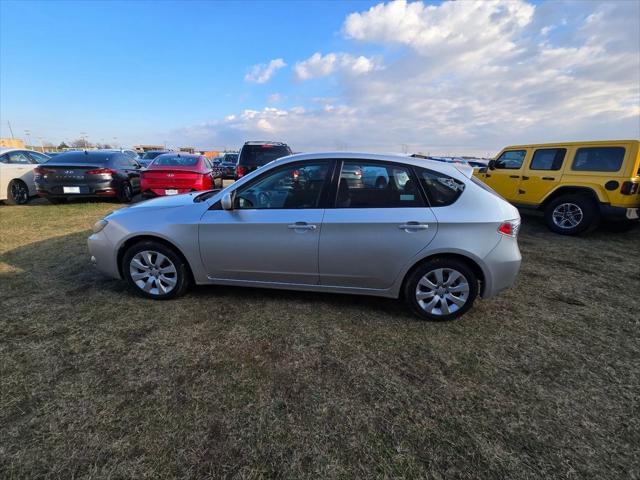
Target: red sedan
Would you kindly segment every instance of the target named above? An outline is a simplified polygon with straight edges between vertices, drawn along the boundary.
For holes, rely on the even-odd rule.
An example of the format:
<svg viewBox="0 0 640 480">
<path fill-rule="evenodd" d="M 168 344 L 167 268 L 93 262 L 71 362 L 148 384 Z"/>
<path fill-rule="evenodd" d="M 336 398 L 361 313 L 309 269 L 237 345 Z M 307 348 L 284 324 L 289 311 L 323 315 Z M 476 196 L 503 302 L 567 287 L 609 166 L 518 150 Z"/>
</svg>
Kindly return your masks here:
<svg viewBox="0 0 640 480">
<path fill-rule="evenodd" d="M 214 186 L 214 179 L 218 177 L 217 173 L 210 161 L 206 157 L 199 155 L 172 152 L 157 156 L 149 166 L 141 172 L 141 191 L 143 196 L 147 197 L 182 194 L 194 191 L 211 190 Z"/>
</svg>

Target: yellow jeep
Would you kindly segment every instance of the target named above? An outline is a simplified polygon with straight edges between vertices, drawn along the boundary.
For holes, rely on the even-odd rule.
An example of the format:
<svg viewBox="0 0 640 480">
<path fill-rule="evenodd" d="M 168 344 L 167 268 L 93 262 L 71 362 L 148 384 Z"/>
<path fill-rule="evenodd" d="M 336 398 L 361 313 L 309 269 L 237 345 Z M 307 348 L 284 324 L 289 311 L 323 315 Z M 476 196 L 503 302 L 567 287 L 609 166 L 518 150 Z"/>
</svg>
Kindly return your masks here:
<svg viewBox="0 0 640 480">
<path fill-rule="evenodd" d="M 543 210 L 547 225 L 554 232 L 569 235 L 579 234 L 598 225 L 601 219 L 611 223 L 615 229 L 624 230 L 638 222 L 640 215 L 640 140 L 622 140 L 613 141 L 570 142 L 511 146 L 504 148 L 495 159 L 490 161 L 488 167 L 476 171 L 475 175 L 516 206 Z"/>
</svg>

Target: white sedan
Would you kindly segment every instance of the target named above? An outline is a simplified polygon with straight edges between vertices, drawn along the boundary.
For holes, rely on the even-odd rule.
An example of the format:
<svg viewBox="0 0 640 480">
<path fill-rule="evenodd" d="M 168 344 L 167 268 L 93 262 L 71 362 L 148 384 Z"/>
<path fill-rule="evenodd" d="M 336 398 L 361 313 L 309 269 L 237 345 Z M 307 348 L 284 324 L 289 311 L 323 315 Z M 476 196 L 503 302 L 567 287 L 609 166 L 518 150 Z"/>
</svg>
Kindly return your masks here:
<svg viewBox="0 0 640 480">
<path fill-rule="evenodd" d="M 9 204 L 24 204 L 28 202 L 30 198 L 36 195 L 36 190 L 33 169 L 39 165 L 48 161 L 51 158 L 41 153 L 25 149 L 12 149 L 2 148 L 0 151 L 0 201 L 3 200 Z"/>
</svg>

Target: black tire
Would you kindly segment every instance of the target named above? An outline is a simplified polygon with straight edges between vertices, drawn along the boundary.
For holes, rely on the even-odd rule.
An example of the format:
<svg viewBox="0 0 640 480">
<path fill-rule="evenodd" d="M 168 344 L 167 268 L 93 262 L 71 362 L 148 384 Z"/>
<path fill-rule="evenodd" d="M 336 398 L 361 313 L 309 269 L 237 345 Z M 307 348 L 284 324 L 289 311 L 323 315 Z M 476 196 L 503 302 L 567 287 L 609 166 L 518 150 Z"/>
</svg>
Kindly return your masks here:
<svg viewBox="0 0 640 480">
<path fill-rule="evenodd" d="M 413 312 L 422 319 L 434 321 L 448 321 L 460 317 L 471 308 L 478 293 L 478 280 L 473 270 L 463 261 L 453 258 L 441 257 L 431 259 L 421 264 L 411 272 L 405 282 L 404 289 L 404 298 Z M 433 290 L 433 295 L 425 297 L 422 301 L 429 308 L 427 301 L 431 299 L 435 303 L 430 311 L 421 306 L 417 297 L 418 294 L 430 295 Z M 434 280 L 432 283 L 438 288 L 431 290 L 421 282 L 425 276 Z M 437 271 L 442 271 L 442 282 L 435 281 Z M 449 272 L 456 272 L 461 276 L 458 277 Z M 457 302 L 450 301 L 451 297 L 455 297 Z M 450 285 L 446 285 L 450 279 L 454 279 Z M 464 290 L 464 283 L 467 287 L 466 294 Z M 459 290 L 452 292 L 450 288 Z M 459 304 L 460 300 L 465 302 Z M 442 303 L 446 303 L 446 308 Z"/>
<path fill-rule="evenodd" d="M 130 203 L 133 199 L 134 194 L 133 189 L 130 183 L 126 182 L 121 185 L 121 186 L 117 196 L 118 201 L 122 203 Z"/>
<path fill-rule="evenodd" d="M 7 198 L 6 202 L 10 205 L 22 205 L 26 204 L 29 200 L 29 194 L 27 185 L 21 180 L 15 179 L 8 184 L 7 190 Z"/>
<path fill-rule="evenodd" d="M 544 215 L 545 221 L 549 229 L 556 233 L 566 235 L 578 235 L 594 228 L 598 226 L 600 216 L 598 206 L 595 200 L 587 195 L 572 194 L 561 196 L 551 201 L 545 208 Z M 577 221 L 575 225 L 573 223 Z"/>
<path fill-rule="evenodd" d="M 189 288 L 191 281 L 191 274 L 188 266 L 181 256 L 172 249 L 164 244 L 155 241 L 147 240 L 135 244 L 126 251 L 123 257 L 121 266 L 123 275 L 130 287 L 138 294 L 144 297 L 159 300 L 166 300 L 178 297 L 184 294 Z M 163 293 L 157 279 L 150 281 L 150 291 L 146 291 L 132 278 L 131 265 L 132 261 L 137 254 L 145 251 L 152 252 L 151 259 L 157 261 L 158 257 L 153 255 L 158 253 L 163 255 L 172 263 L 175 268 L 175 275 L 170 277 L 175 279 L 175 284 L 169 292 Z M 140 278 L 138 282 L 142 281 L 146 284 L 145 278 Z M 168 263 L 163 261 L 162 265 L 168 266 Z M 140 269 L 136 269 L 141 273 L 146 271 Z"/>
<path fill-rule="evenodd" d="M 55 205 L 60 204 L 66 204 L 68 199 L 63 197 L 48 197 L 47 199 L 50 203 Z"/>
</svg>

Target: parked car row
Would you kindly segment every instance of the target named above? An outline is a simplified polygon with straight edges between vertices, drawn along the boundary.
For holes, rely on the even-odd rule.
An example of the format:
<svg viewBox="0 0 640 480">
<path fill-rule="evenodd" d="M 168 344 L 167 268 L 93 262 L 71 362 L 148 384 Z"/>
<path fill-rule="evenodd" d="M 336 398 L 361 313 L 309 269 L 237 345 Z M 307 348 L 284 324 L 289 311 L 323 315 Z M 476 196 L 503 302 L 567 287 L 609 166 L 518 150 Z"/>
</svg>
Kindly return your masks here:
<svg viewBox="0 0 640 480">
<path fill-rule="evenodd" d="M 510 146 L 503 149 L 497 157 L 485 166 L 470 163 L 467 159 L 456 157 L 435 157 L 413 154 L 412 158 L 473 168 L 476 176 L 517 207 L 541 210 L 550 229 L 557 233 L 571 235 L 588 231 L 604 220 L 617 230 L 628 229 L 640 221 L 640 140 L 580 142 Z M 127 203 L 137 192 L 146 197 L 173 195 L 222 187 L 223 178 L 238 180 L 273 161 L 293 153 L 287 143 L 270 141 L 249 141 L 244 144 L 239 153 L 228 152 L 212 160 L 199 155 L 161 150 L 145 152 L 140 159 L 133 150 L 72 151 L 58 154 L 52 159 L 38 152 L 14 149 L 0 151 L 0 199 L 12 203 L 24 203 L 36 193 L 58 203 L 71 197 L 94 196 L 114 197 Z M 388 173 L 385 169 L 349 163 L 341 173 L 350 188 L 383 190 L 391 188 Z"/>
</svg>

